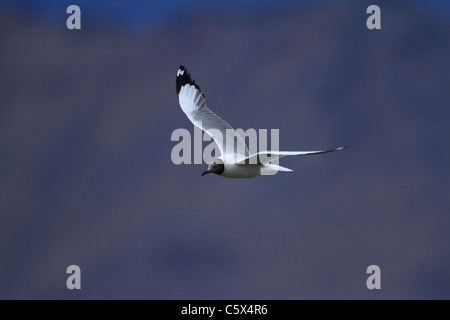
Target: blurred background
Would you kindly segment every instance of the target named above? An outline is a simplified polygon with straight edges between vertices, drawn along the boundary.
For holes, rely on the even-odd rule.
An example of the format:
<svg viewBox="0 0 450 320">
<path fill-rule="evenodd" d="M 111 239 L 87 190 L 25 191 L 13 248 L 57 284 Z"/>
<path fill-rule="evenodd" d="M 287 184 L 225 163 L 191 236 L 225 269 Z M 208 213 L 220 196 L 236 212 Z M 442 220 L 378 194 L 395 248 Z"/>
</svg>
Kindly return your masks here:
<svg viewBox="0 0 450 320">
<path fill-rule="evenodd" d="M 446 1 L 200 1 L 123 1 L 0 0 L 0 299 L 450 299 L 449 215 L 450 203 L 449 145 L 450 3 Z M 313 150 L 351 145 L 344 151 L 319 156 L 282 158 L 279 163 L 295 171 L 246 180 L 225 179 L 214 175 L 199 177 L 206 165 L 173 165 L 171 133 L 178 128 L 194 129 L 179 106 L 174 87 L 178 65 L 185 64 L 206 95 L 210 107 L 236 128 L 279 129 L 281 150 Z M 66 29 L 66 8 L 73 3 L 81 7 L 81 30 Z M 81 290 L 66 289 L 66 268 L 73 263 L 81 268 Z M 366 8 L 373 3 L 381 7 L 381 30 L 368 30 Z M 368 290 L 366 268 L 373 264 L 381 267 L 381 290 Z"/>
</svg>

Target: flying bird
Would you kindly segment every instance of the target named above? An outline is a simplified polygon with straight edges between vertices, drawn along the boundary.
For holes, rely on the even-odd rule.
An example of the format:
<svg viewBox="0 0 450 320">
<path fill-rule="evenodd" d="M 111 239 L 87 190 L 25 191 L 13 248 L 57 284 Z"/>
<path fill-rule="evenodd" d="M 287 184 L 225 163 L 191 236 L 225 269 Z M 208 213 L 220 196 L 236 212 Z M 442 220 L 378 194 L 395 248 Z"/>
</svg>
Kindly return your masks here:
<svg viewBox="0 0 450 320">
<path fill-rule="evenodd" d="M 311 151 L 263 151 L 250 155 L 247 146 L 241 136 L 227 134 L 229 130 L 233 131 L 233 128 L 225 121 L 208 108 L 205 97 L 197 83 L 192 79 L 185 66 L 180 65 L 176 78 L 176 90 L 181 108 L 193 124 L 201 129 L 214 139 L 220 151 L 221 155 L 213 160 L 202 174 L 214 173 L 226 178 L 251 178 L 263 175 L 269 175 L 277 173 L 279 171 L 289 172 L 293 170 L 271 163 L 275 160 L 284 156 L 312 155 L 325 153 L 342 150 L 347 147 L 341 147 L 329 150 Z"/>
</svg>

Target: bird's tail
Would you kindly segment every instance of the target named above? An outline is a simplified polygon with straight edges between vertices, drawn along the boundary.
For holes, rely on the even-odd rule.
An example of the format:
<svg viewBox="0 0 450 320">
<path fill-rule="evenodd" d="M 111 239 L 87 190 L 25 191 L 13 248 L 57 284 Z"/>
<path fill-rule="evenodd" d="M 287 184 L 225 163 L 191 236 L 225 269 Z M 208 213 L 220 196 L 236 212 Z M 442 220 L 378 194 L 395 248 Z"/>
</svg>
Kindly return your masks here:
<svg viewBox="0 0 450 320">
<path fill-rule="evenodd" d="M 261 175 L 273 175 L 277 173 L 279 171 L 287 172 L 291 172 L 294 171 L 288 168 L 273 164 L 270 164 L 272 163 L 264 165 L 261 169 Z"/>
</svg>

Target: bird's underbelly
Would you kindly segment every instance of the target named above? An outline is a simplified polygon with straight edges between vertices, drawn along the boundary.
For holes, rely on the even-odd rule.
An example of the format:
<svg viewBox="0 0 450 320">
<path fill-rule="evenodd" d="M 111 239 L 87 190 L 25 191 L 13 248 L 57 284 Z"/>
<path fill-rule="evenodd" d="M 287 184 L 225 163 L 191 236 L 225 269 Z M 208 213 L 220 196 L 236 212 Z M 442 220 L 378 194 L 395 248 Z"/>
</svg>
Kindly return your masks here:
<svg viewBox="0 0 450 320">
<path fill-rule="evenodd" d="M 259 176 L 261 173 L 261 165 L 257 164 L 226 164 L 225 167 L 224 171 L 221 175 L 221 176 L 229 178 L 253 178 Z"/>
</svg>

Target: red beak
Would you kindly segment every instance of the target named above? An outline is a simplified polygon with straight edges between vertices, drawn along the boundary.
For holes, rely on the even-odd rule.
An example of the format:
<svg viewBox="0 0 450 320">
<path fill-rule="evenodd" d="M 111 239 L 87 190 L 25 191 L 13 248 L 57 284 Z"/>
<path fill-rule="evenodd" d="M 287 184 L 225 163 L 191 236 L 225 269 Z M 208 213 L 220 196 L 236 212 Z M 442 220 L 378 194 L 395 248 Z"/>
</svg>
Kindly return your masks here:
<svg viewBox="0 0 450 320">
<path fill-rule="evenodd" d="M 206 170 L 200 175 L 202 176 L 207 175 L 205 174 L 211 173 L 207 170 Z"/>
</svg>

